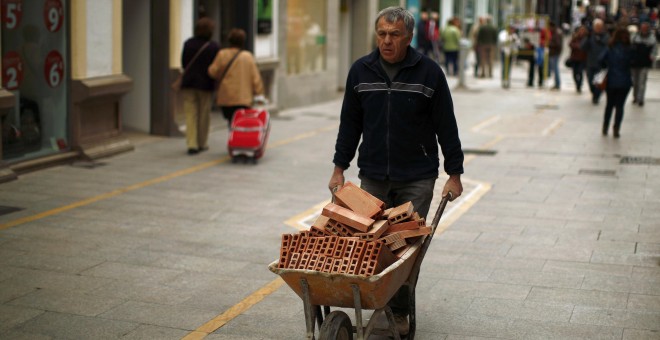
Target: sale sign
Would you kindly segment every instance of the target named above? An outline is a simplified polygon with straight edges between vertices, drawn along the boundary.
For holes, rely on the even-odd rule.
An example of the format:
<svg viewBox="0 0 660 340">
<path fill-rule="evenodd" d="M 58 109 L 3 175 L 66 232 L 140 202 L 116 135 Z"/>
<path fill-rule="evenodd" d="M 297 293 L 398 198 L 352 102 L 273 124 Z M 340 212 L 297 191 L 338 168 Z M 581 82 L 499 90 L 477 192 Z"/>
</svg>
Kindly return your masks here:
<svg viewBox="0 0 660 340">
<path fill-rule="evenodd" d="M 23 12 L 23 0 L 2 0 L 1 12 L 3 26 L 6 29 L 12 30 L 18 27 L 21 21 L 22 16 Z"/>
<path fill-rule="evenodd" d="M 57 50 L 51 50 L 47 55 L 44 63 L 44 67 L 45 79 L 49 86 L 53 88 L 58 86 L 62 82 L 64 75 L 64 61 L 62 56 Z"/>
<path fill-rule="evenodd" d="M 63 6 L 61 0 L 46 0 L 44 7 L 44 19 L 46 27 L 50 32 L 57 32 L 62 26 L 64 18 L 64 13 Z"/>
<path fill-rule="evenodd" d="M 23 77 L 23 64 L 20 55 L 15 51 L 9 51 L 3 56 L 2 61 L 2 83 L 3 87 L 9 90 L 13 91 L 18 89 L 22 81 Z"/>
</svg>

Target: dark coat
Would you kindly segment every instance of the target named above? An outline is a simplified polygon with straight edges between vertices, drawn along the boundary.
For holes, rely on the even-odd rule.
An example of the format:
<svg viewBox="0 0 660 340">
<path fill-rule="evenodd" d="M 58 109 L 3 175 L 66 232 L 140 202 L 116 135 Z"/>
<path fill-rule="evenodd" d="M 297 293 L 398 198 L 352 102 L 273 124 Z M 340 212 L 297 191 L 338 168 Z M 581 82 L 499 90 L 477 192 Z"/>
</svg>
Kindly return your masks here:
<svg viewBox="0 0 660 340">
<path fill-rule="evenodd" d="M 197 89 L 207 91 L 213 91 L 215 82 L 208 74 L 208 67 L 213 61 L 219 50 L 219 45 L 211 40 L 209 44 L 201 53 L 185 73 L 182 80 L 181 88 Z M 181 66 L 185 69 L 192 59 L 208 40 L 196 37 L 194 37 L 187 40 L 184 44 L 181 60 Z"/>
<path fill-rule="evenodd" d="M 602 61 L 603 67 L 607 68 L 607 89 L 615 89 L 630 88 L 632 85 L 631 66 L 632 54 L 632 50 L 629 46 L 618 43 L 612 47 L 607 49 L 603 56 Z"/>
<path fill-rule="evenodd" d="M 357 164 L 363 176 L 376 180 L 411 181 L 438 177 L 439 163 L 438 144 L 440 144 L 444 158 L 444 169 L 447 174 L 463 174 L 463 156 L 451 96 L 445 76 L 438 64 L 408 46 L 407 54 L 397 75 L 391 82 L 379 62 L 380 54 L 378 49 L 356 61 L 349 71 L 341 114 L 341 119 L 333 163 L 346 170 L 355 154 L 361 138 Z"/>
</svg>

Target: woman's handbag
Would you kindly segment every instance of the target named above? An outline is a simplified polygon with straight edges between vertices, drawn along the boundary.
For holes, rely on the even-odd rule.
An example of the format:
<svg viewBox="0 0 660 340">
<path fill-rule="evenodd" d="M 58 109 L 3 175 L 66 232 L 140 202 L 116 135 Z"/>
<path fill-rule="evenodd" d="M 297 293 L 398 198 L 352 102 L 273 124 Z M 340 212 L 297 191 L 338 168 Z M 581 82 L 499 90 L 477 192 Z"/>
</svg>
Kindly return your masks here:
<svg viewBox="0 0 660 340">
<path fill-rule="evenodd" d="M 597 73 L 594 77 L 592 82 L 595 87 L 602 91 L 603 89 L 604 91 L 607 87 L 607 70 L 602 70 Z"/>
<path fill-rule="evenodd" d="M 564 65 L 568 68 L 573 68 L 575 64 L 575 61 L 573 59 L 569 58 L 567 58 L 564 63 Z"/>
<path fill-rule="evenodd" d="M 185 67 L 183 71 L 171 85 L 172 90 L 176 92 L 180 91 L 183 78 L 183 77 L 187 71 L 199 56 L 204 49 L 211 43 L 207 41 L 193 57 L 186 67 Z"/>
</svg>

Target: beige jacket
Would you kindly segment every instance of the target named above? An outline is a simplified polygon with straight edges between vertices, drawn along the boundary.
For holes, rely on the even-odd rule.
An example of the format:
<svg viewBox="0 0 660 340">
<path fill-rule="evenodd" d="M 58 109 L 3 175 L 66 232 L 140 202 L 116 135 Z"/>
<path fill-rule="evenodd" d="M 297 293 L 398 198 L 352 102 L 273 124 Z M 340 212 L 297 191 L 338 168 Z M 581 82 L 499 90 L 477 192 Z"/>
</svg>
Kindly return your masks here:
<svg viewBox="0 0 660 340">
<path fill-rule="evenodd" d="M 216 102 L 218 106 L 252 106 L 254 95 L 264 95 L 264 89 L 262 80 L 260 74 L 253 56 L 249 51 L 242 50 L 236 58 L 226 73 L 218 89 L 216 97 Z M 230 61 L 239 50 L 236 48 L 226 48 L 220 50 L 216 56 L 213 62 L 208 69 L 209 76 L 215 79 L 218 79 Z"/>
</svg>

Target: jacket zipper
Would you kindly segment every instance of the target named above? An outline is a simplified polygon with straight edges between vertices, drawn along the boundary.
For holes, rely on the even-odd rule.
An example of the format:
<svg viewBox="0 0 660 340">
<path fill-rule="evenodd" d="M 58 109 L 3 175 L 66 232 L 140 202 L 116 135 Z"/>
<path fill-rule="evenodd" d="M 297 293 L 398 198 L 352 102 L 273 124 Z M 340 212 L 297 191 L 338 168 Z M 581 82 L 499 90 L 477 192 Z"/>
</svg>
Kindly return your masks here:
<svg viewBox="0 0 660 340">
<path fill-rule="evenodd" d="M 386 138 L 387 160 L 387 168 L 386 175 L 389 180 L 390 174 L 390 158 L 391 160 L 390 151 L 390 126 L 391 104 L 391 81 L 388 85 L 387 111 L 386 119 L 387 127 Z"/>
</svg>

